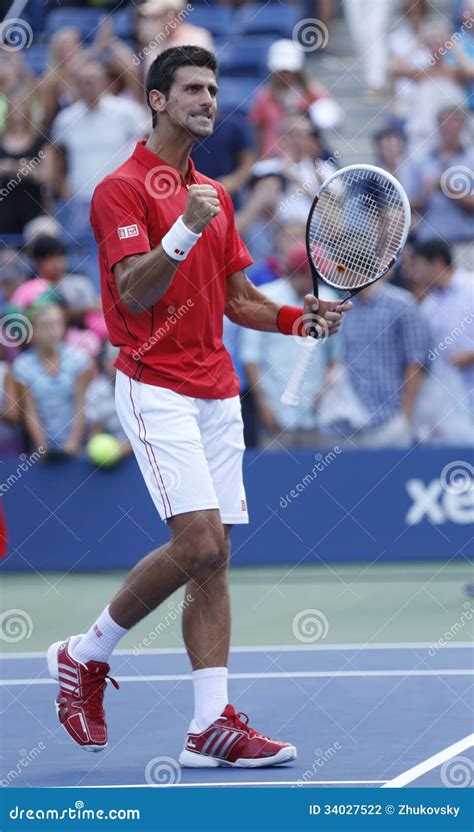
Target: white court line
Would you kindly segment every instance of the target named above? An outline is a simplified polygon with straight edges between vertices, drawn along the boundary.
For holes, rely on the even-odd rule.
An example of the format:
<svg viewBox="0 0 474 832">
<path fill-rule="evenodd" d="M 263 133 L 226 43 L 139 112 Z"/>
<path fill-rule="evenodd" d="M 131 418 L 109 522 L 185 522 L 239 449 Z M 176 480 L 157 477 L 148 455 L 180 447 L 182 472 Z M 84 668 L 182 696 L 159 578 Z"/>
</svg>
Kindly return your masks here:
<svg viewBox="0 0 474 832">
<path fill-rule="evenodd" d="M 329 785 L 358 785 L 383 784 L 387 781 L 381 780 L 343 780 L 309 781 L 294 780 L 290 781 L 256 781 L 230 782 L 182 783 L 158 784 L 129 784 L 95 785 L 91 786 L 85 785 L 74 786 L 74 789 L 81 788 L 93 789 L 130 788 L 198 788 L 227 787 L 245 787 L 252 786 L 256 787 L 269 786 L 313 786 L 318 785 L 322 786 Z M 57 786 L 51 788 L 60 789 L 72 788 L 69 786 Z"/>
<path fill-rule="evenodd" d="M 394 642 L 392 643 L 366 643 L 295 645 L 239 646 L 231 648 L 231 655 L 235 653 L 302 652 L 312 651 L 319 652 L 359 651 L 374 650 L 405 650 L 434 648 L 435 642 Z M 130 648 L 120 648 L 114 651 L 114 656 L 133 656 L 137 658 L 150 655 L 179 655 L 186 654 L 185 647 L 178 648 L 146 648 L 137 652 Z M 22 659 L 45 658 L 47 651 L 0 653 L 0 659 Z M 472 648 L 472 642 L 459 642 L 445 644 L 442 649 L 461 649 Z"/>
<path fill-rule="evenodd" d="M 267 672 L 257 673 L 253 672 L 229 673 L 229 679 L 282 679 L 305 678 L 356 678 L 379 677 L 428 677 L 451 676 L 474 676 L 474 669 L 436 669 L 411 670 L 377 670 L 335 671 L 297 671 Z M 162 675 L 118 676 L 114 677 L 117 682 L 168 682 L 191 681 L 191 674 L 160 674 Z M 0 679 L 0 686 L 21 686 L 58 684 L 55 679 L 48 678 Z"/>
<path fill-rule="evenodd" d="M 423 775 L 466 750 L 474 746 L 474 734 L 471 734 L 463 739 L 455 743 L 417 765 L 400 774 L 395 778 L 385 783 L 381 788 L 401 788 L 418 779 Z"/>
</svg>

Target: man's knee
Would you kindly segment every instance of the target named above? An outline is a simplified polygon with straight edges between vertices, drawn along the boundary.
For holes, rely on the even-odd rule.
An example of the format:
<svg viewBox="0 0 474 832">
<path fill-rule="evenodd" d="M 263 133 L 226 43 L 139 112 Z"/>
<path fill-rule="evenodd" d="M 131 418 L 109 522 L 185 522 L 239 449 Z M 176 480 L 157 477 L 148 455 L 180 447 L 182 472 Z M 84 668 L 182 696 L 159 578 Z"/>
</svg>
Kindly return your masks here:
<svg viewBox="0 0 474 832">
<path fill-rule="evenodd" d="M 204 569 L 219 569 L 227 564 L 230 546 L 228 537 L 221 522 L 203 515 L 196 518 L 194 522 L 176 536 L 174 543 L 179 553 L 180 562 L 188 575 L 192 576 Z"/>
</svg>

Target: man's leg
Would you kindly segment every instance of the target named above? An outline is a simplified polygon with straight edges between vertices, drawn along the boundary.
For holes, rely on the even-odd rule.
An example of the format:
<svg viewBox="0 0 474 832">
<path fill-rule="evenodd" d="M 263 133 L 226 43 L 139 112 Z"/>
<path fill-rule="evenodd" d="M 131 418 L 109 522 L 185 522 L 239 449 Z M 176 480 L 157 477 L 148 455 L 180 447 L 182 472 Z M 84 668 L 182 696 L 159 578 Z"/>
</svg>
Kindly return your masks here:
<svg viewBox="0 0 474 832">
<path fill-rule="evenodd" d="M 144 558 L 132 569 L 123 586 L 89 630 L 72 649 L 72 655 L 77 661 L 86 662 L 92 659 L 107 663 L 116 645 L 126 632 L 155 609 L 177 589 L 190 581 L 199 598 L 198 610 L 206 610 L 208 592 L 205 581 L 213 588 L 213 574 L 226 572 L 220 566 L 226 563 L 228 546 L 218 510 L 209 510 L 188 513 L 176 516 L 169 521 L 172 537 L 169 543 L 152 552 Z M 200 612 L 205 623 L 209 620 L 209 614 Z M 227 657 L 228 640 L 227 635 L 227 648 L 218 655 Z"/>
<path fill-rule="evenodd" d="M 186 587 L 186 604 L 183 610 L 182 628 L 184 640 L 193 670 L 192 674 L 194 690 L 194 711 L 193 728 L 199 731 L 204 729 L 221 715 L 229 701 L 227 685 L 228 673 L 227 668 L 230 639 L 230 607 L 227 571 L 230 546 L 230 526 L 226 526 L 223 555 L 218 564 L 201 570 L 196 577 L 189 581 Z"/>
</svg>

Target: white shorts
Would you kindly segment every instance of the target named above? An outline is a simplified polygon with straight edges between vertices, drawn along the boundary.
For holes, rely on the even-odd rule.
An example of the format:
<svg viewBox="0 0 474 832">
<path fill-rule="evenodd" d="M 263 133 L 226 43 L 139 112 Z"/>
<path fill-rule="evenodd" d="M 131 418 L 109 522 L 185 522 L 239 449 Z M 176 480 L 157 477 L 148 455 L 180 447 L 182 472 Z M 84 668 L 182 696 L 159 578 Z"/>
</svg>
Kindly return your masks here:
<svg viewBox="0 0 474 832">
<path fill-rule="evenodd" d="M 191 398 L 168 389 L 133 380 L 117 370 L 115 391 L 117 412 L 124 430 L 129 440 L 151 496 L 161 517 L 165 521 L 176 515 L 199 510 L 219 509 L 223 524 L 236 524 L 249 523 L 242 472 L 242 463 L 244 448 L 242 416 L 239 397 L 215 400 Z"/>
</svg>

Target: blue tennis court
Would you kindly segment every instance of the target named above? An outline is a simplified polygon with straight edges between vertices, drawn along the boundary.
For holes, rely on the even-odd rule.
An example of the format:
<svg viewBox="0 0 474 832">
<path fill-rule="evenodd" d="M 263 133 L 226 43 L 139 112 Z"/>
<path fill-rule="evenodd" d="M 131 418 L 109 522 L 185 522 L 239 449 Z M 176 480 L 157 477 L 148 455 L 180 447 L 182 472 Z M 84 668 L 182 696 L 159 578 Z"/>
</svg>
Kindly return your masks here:
<svg viewBox="0 0 474 832">
<path fill-rule="evenodd" d="M 409 785 L 432 786 L 455 785 L 464 768 L 474 766 L 472 724 L 473 676 L 471 648 L 466 644 L 456 644 L 434 651 L 429 644 L 360 645 L 237 648 L 232 653 L 230 667 L 234 705 L 251 716 L 264 733 L 292 741 L 300 753 L 294 765 L 248 771 L 224 768 L 202 770 L 180 769 L 177 762 L 192 709 L 192 689 L 187 658 L 183 650 L 146 651 L 134 656 L 131 650 L 119 650 L 112 663 L 112 674 L 120 684 L 119 692 L 109 686 L 105 697 L 109 726 L 109 745 L 101 755 L 87 754 L 73 747 L 57 721 L 53 704 L 58 685 L 47 677 L 44 656 L 39 653 L 12 654 L 2 658 L 1 688 L 3 749 L 0 757 L 3 785 L 27 787 L 61 786 L 168 785 L 190 786 L 219 785 L 358 786 Z"/>
</svg>

